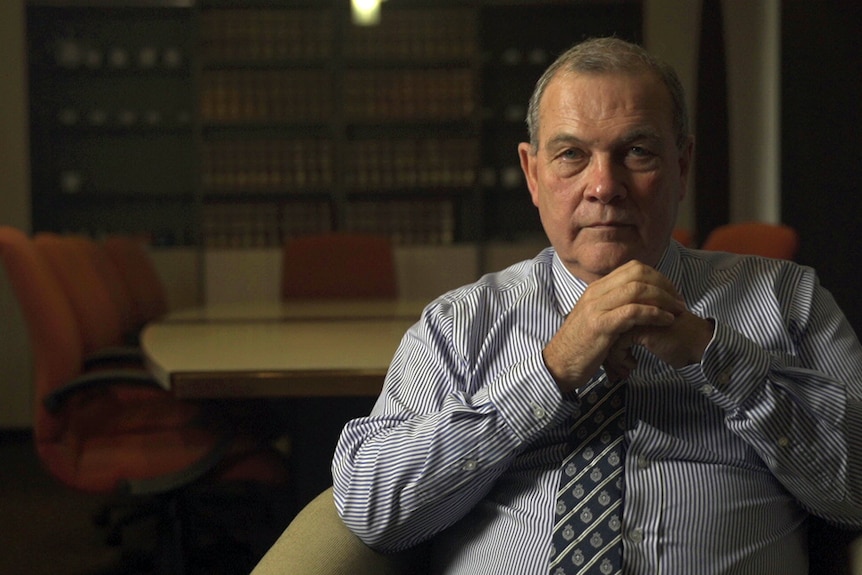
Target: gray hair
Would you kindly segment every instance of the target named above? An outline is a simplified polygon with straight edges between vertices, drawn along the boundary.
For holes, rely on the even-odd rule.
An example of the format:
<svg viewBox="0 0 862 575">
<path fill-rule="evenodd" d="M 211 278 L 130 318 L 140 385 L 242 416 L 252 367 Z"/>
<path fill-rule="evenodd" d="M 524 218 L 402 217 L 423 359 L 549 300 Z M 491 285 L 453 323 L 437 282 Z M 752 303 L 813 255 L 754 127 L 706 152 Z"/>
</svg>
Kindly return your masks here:
<svg viewBox="0 0 862 575">
<path fill-rule="evenodd" d="M 529 102 L 526 120 L 531 146 L 534 153 L 538 150 L 539 104 L 550 81 L 561 71 L 580 73 L 634 73 L 645 72 L 654 74 L 667 86 L 672 102 L 672 119 L 677 147 L 681 150 L 687 145 L 690 135 L 689 121 L 683 86 L 675 70 L 668 64 L 652 55 L 640 46 L 617 38 L 608 37 L 590 39 L 575 45 L 559 56 L 545 71 L 537 82 Z"/>
</svg>

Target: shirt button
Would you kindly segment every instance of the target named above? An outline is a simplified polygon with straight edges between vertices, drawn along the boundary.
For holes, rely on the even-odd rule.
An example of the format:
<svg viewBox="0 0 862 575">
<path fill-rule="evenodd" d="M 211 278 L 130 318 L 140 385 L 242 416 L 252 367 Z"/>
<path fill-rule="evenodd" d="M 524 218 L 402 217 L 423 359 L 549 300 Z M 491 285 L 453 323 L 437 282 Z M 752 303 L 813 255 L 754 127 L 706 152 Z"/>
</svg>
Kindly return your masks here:
<svg viewBox="0 0 862 575">
<path fill-rule="evenodd" d="M 702 392 L 706 395 L 710 395 L 714 392 L 714 388 L 713 386 L 709 384 L 705 384 L 702 388 Z"/>
<path fill-rule="evenodd" d="M 477 469 L 478 465 L 477 460 L 473 459 L 469 459 L 464 462 L 462 466 L 462 470 L 467 471 L 473 471 Z"/>
<path fill-rule="evenodd" d="M 547 415 L 546 410 L 541 406 L 537 404 L 531 404 L 531 408 L 533 416 L 537 419 L 544 419 Z"/>
<path fill-rule="evenodd" d="M 731 379 L 731 375 L 729 370 L 725 370 L 718 375 L 717 381 L 720 385 L 725 386 L 729 383 Z"/>
<path fill-rule="evenodd" d="M 779 438 L 777 442 L 779 447 L 780 447 L 784 448 L 789 446 L 790 445 L 790 441 L 788 437 L 784 436 L 783 436 Z"/>
<path fill-rule="evenodd" d="M 647 457 L 643 456 L 638 456 L 637 460 L 637 464 L 638 468 L 643 469 L 644 469 L 650 466 L 650 461 Z"/>
<path fill-rule="evenodd" d="M 639 528 L 634 528 L 630 533 L 630 539 L 633 543 L 638 544 L 642 543 L 644 539 L 644 535 L 643 530 Z"/>
</svg>

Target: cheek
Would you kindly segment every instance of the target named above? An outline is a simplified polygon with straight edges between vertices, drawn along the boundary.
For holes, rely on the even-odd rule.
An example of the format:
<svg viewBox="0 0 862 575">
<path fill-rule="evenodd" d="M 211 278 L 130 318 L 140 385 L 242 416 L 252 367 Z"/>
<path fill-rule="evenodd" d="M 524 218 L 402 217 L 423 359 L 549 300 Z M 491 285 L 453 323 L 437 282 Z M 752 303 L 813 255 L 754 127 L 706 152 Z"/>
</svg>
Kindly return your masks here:
<svg viewBox="0 0 862 575">
<path fill-rule="evenodd" d="M 578 192 L 578 184 L 575 178 L 564 178 L 558 177 L 552 174 L 548 174 L 543 180 L 544 203 L 547 205 L 553 205 L 562 207 L 577 204 L 577 199 L 581 196 Z"/>
<path fill-rule="evenodd" d="M 679 202 L 679 194 L 678 189 L 659 174 L 642 174 L 633 179 L 629 191 L 630 197 L 640 205 L 642 210 L 654 210 L 665 211 L 667 206 Z"/>
<path fill-rule="evenodd" d="M 577 207 L 576 195 L 571 193 L 564 188 L 550 189 L 546 188 L 544 193 L 540 199 L 541 204 L 539 209 L 543 212 L 542 217 L 551 221 L 564 222 L 570 221 Z"/>
</svg>

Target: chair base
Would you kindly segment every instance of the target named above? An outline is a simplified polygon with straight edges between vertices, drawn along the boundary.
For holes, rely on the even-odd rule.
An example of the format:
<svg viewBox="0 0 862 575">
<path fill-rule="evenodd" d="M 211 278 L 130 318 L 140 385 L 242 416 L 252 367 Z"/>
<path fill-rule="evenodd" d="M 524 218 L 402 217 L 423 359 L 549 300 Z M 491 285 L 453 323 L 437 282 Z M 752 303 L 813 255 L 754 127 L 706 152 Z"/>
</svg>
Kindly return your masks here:
<svg viewBox="0 0 862 575">
<path fill-rule="evenodd" d="M 266 487 L 256 484 L 231 484 L 199 485 L 159 496 L 132 497 L 102 509 L 94 519 L 106 532 L 106 543 L 122 547 L 122 564 L 99 575 L 247 575 L 297 513 L 292 489 L 288 486 Z"/>
</svg>

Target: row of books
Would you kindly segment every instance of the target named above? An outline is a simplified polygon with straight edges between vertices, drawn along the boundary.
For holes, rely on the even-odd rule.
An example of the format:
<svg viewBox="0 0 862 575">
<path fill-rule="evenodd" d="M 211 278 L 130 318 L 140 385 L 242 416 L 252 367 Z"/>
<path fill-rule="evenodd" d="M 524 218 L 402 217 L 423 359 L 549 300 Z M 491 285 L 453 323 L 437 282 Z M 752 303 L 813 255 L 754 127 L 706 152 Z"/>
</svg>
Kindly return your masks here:
<svg viewBox="0 0 862 575">
<path fill-rule="evenodd" d="M 333 110 L 331 81 L 328 73 L 323 70 L 246 70 L 233 69 L 209 71 L 203 75 L 201 81 L 200 110 L 203 122 L 218 123 L 287 121 L 318 122 L 330 119 Z"/>
<path fill-rule="evenodd" d="M 287 238 L 306 234 L 326 232 L 334 229 L 332 208 L 328 202 L 257 202 L 253 203 L 208 204 L 204 207 L 202 232 L 204 245 L 216 248 L 259 248 L 280 246 Z M 419 201 L 397 201 L 385 203 L 369 202 L 351 202 L 346 205 L 343 230 L 349 231 L 362 231 L 388 235 L 395 244 L 448 244 L 454 242 L 455 230 L 454 206 L 450 200 L 423 200 Z"/>
<path fill-rule="evenodd" d="M 396 245 L 424 244 L 440 245 L 453 243 L 455 235 L 455 220 L 453 200 L 441 199 L 437 200 L 419 200 L 380 202 L 351 202 L 346 205 L 346 229 L 353 231 L 369 232 L 388 235 Z"/>
<path fill-rule="evenodd" d="M 465 120 L 472 115 L 477 105 L 472 71 L 467 68 L 404 70 L 348 70 L 344 79 L 344 103 L 345 115 L 348 119 L 361 120 L 398 120 L 402 121 L 419 120 Z"/>
<path fill-rule="evenodd" d="M 284 121 L 321 122 L 329 119 L 333 112 L 334 93 L 331 78 L 326 70 L 249 70 L 230 69 L 210 71 L 203 75 L 201 95 L 201 116 L 204 122 L 218 123 Z M 463 120 L 473 114 L 476 104 L 471 70 L 458 68 L 449 70 L 350 70 L 345 74 L 343 88 L 345 118 L 355 120 Z"/>
<path fill-rule="evenodd" d="M 204 206 L 202 218 L 202 241 L 205 246 L 216 248 L 258 248 L 279 246 L 289 237 L 306 234 L 327 232 L 333 229 L 331 206 L 328 202 L 294 202 L 287 204 L 271 202 L 244 203 L 231 203 L 209 204 Z"/>
<path fill-rule="evenodd" d="M 385 61 L 428 62 L 464 61 L 473 58 L 477 52 L 477 26 L 475 12 L 472 8 L 442 8 L 418 10 L 394 10 L 384 5 L 379 24 L 372 26 L 349 26 L 346 30 L 345 55 L 348 59 Z"/>
<path fill-rule="evenodd" d="M 282 192 L 289 190 L 328 189 L 334 185 L 334 154 L 332 141 L 326 139 L 264 140 L 215 140 L 204 143 L 201 163 L 203 188 L 210 192 Z"/>
<path fill-rule="evenodd" d="M 348 145 L 348 164 L 345 177 L 348 190 L 384 190 L 396 188 L 447 188 L 472 186 L 475 182 L 478 157 L 478 142 L 474 139 L 455 139 L 428 138 L 424 139 L 389 139 L 352 141 Z"/>
<path fill-rule="evenodd" d="M 336 22 L 332 11 L 315 9 L 244 8 L 239 10 L 223 9 L 204 10 L 201 19 L 201 54 L 204 62 L 214 64 L 305 61 L 331 58 L 333 54 Z M 475 10 L 468 8 L 446 8 L 415 10 L 390 9 L 382 11 L 381 23 L 374 26 L 345 26 L 343 53 L 348 59 L 423 62 L 441 62 L 472 59 L 477 51 L 477 28 Z M 347 16 L 345 11 L 337 16 Z"/>
<path fill-rule="evenodd" d="M 328 139 L 246 139 L 240 140 L 212 140 L 204 143 L 201 163 L 203 188 L 207 191 L 231 193 L 324 190 L 334 186 L 336 168 L 334 144 Z M 379 191 L 408 188 L 448 188 L 469 187 L 475 184 L 478 153 L 475 139 L 418 139 L 357 140 L 347 143 L 347 165 L 343 165 L 346 189 L 357 191 Z"/>
<path fill-rule="evenodd" d="M 201 17 L 201 53 L 203 62 L 218 63 L 325 59 L 331 56 L 333 47 L 334 25 L 331 12 L 324 10 L 275 9 L 269 8 L 245 8 L 236 10 L 224 9 L 204 10 Z"/>
</svg>

